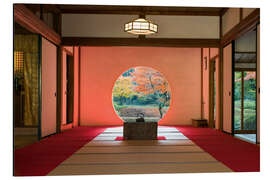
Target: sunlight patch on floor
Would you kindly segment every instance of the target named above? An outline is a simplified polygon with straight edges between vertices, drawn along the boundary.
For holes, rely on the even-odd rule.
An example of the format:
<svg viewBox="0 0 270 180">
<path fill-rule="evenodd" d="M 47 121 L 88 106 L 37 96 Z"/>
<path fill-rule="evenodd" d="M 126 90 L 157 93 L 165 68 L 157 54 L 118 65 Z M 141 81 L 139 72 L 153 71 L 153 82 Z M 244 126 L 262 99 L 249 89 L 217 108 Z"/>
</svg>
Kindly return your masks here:
<svg viewBox="0 0 270 180">
<path fill-rule="evenodd" d="M 256 134 L 235 134 L 235 136 L 241 139 L 249 141 L 249 142 L 256 143 Z"/>
</svg>

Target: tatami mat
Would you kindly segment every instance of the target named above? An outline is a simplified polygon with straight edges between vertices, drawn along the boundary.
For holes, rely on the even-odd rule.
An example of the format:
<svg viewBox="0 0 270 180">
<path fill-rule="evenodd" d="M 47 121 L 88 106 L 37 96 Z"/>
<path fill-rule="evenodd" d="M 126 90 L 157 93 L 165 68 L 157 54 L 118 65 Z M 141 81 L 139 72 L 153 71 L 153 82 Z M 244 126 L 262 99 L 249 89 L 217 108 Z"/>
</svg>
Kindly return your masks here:
<svg viewBox="0 0 270 180">
<path fill-rule="evenodd" d="M 139 163 L 153 162 L 157 163 L 162 162 L 183 162 L 212 161 L 216 161 L 213 157 L 206 153 L 202 152 L 190 152 L 180 153 L 182 152 L 174 153 L 160 153 L 162 152 L 156 153 L 138 153 L 134 152 L 132 153 L 121 153 L 115 154 L 117 153 L 91 154 L 75 154 L 73 155 L 62 163 L 63 164 L 89 164 L 110 163 L 130 163 L 134 162 Z"/>
<path fill-rule="evenodd" d="M 175 146 L 176 145 L 193 145 L 195 144 L 191 141 L 186 139 L 182 140 L 139 140 L 121 141 L 91 141 L 84 146 L 141 146 L 166 145 L 166 146 L 171 145 Z"/>
<path fill-rule="evenodd" d="M 92 174 L 90 175 L 99 174 L 146 174 L 169 173 L 191 173 L 214 172 L 230 172 L 231 170 L 220 162 L 215 161 L 213 162 L 199 162 L 187 163 L 189 162 L 181 163 L 156 163 L 134 164 L 94 164 L 88 165 L 90 164 L 70 165 L 61 165 L 56 168 L 51 172 L 47 175 L 87 175 Z"/>
<path fill-rule="evenodd" d="M 112 141 L 116 139 L 118 137 L 122 137 L 123 135 L 123 127 L 116 127 L 114 128 L 108 128 L 102 133 L 93 139 L 93 141 Z M 165 127 L 159 126 L 158 129 L 158 136 L 162 136 L 166 138 L 167 140 L 180 139 L 188 139 L 184 135 L 175 128 L 173 127 Z"/>
<path fill-rule="evenodd" d="M 174 128 L 170 127 L 162 127 L 158 129 L 158 136 L 164 136 L 167 140 L 139 140 L 119 141 L 115 141 L 115 137 L 122 136 L 123 127 L 118 127 L 116 128 L 109 128 L 107 129 L 93 140 L 88 143 L 67 159 L 47 175 L 76 175 L 99 174 L 130 174 L 153 173 L 185 173 L 208 172 L 230 172 L 231 170 L 223 164 L 219 162 L 209 154 L 204 151 L 181 133 Z"/>
<path fill-rule="evenodd" d="M 141 145 L 143 146 L 121 146 L 121 148 L 120 148 L 117 146 L 107 146 L 109 147 L 104 146 L 100 147 L 96 146 L 85 146 L 83 147 L 75 153 L 79 153 L 121 153 L 128 153 L 137 152 L 141 153 L 145 152 L 147 153 L 152 152 L 150 153 L 163 152 L 203 152 L 203 151 L 200 147 L 196 146 L 152 146 L 145 146 Z"/>
</svg>

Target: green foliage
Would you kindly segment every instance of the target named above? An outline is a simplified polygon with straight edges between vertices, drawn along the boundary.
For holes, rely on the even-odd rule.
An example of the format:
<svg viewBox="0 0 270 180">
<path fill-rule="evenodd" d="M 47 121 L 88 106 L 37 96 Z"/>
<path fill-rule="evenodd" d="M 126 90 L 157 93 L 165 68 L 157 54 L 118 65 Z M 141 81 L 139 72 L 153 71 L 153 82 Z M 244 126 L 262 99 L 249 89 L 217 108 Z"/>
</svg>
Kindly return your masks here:
<svg viewBox="0 0 270 180">
<path fill-rule="evenodd" d="M 244 130 L 252 130 L 256 129 L 256 101 L 247 99 L 245 99 L 244 102 Z M 239 101 L 235 101 L 234 106 L 235 104 L 234 114 L 234 118 L 235 122 L 234 126 L 235 130 L 240 130 L 241 128 L 241 100 L 237 100 Z"/>
<path fill-rule="evenodd" d="M 113 104 L 116 111 L 117 112 L 119 112 L 122 108 L 126 108 L 128 106 L 124 105 L 119 105 L 115 103 Z"/>
<path fill-rule="evenodd" d="M 244 99 L 255 100 L 256 100 L 256 80 L 252 78 L 246 79 L 245 79 L 247 76 L 247 72 L 244 72 Z M 240 72 L 235 72 L 235 77 L 234 88 L 235 86 L 234 93 L 234 98 L 236 101 L 241 100 L 242 86 L 241 77 L 242 79 L 242 73 Z"/>
</svg>

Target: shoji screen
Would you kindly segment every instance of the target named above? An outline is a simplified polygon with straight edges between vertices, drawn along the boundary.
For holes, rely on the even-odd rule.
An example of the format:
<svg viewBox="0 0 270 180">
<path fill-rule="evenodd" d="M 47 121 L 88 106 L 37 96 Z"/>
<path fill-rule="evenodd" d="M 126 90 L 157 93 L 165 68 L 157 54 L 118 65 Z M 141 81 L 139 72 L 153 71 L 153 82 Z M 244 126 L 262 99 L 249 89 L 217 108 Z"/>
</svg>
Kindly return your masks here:
<svg viewBox="0 0 270 180">
<path fill-rule="evenodd" d="M 51 134 L 56 133 L 56 79 L 56 67 L 57 51 L 57 47 L 46 39 L 42 38 L 42 45 L 41 43 L 42 49 L 41 53 L 42 81 L 42 97 L 41 126 L 41 137 L 47 136 Z"/>
<path fill-rule="evenodd" d="M 232 133 L 232 91 L 231 93 L 232 87 L 232 44 L 230 44 L 223 48 L 223 73 L 224 71 L 223 78 L 224 80 L 223 87 L 223 129 L 225 132 Z"/>
</svg>

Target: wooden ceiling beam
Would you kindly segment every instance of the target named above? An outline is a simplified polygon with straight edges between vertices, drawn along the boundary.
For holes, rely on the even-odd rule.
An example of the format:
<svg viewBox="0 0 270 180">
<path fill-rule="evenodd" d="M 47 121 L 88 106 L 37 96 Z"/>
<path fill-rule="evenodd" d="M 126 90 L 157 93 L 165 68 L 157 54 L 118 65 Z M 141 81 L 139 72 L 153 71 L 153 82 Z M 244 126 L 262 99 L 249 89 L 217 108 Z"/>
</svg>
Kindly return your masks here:
<svg viewBox="0 0 270 180">
<path fill-rule="evenodd" d="M 60 8 L 62 13 L 83 14 L 124 14 L 131 15 L 138 14 L 142 12 L 143 12 L 147 15 L 182 15 L 203 16 L 219 16 L 220 14 L 220 10 L 223 8 L 211 8 L 183 7 L 160 7 L 154 6 L 156 7 L 138 6 L 98 6 L 76 5 L 60 5 Z"/>
<path fill-rule="evenodd" d="M 61 42 L 61 38 L 59 34 L 58 34 L 41 20 L 31 11 L 22 4 L 14 4 L 14 18 L 15 22 L 16 22 L 31 32 L 41 34 L 41 35 L 57 45 L 59 45 Z"/>
<path fill-rule="evenodd" d="M 228 10 L 230 8 L 222 8 L 220 12 L 220 16 L 222 17 Z"/>
<path fill-rule="evenodd" d="M 26 7 L 34 13 L 39 12 L 41 7 L 42 7 L 44 13 L 45 11 L 45 13 L 49 12 L 57 14 L 61 13 L 61 11 L 58 5 L 54 4 L 24 4 Z"/>
<path fill-rule="evenodd" d="M 222 37 L 221 42 L 221 46 L 224 47 L 233 40 L 234 40 L 240 37 L 246 33 L 253 30 L 256 26 L 257 22 L 258 24 L 260 20 L 260 9 L 256 9 L 238 24 L 235 26 L 228 32 Z"/>
<path fill-rule="evenodd" d="M 56 5 L 52 4 L 44 4 L 43 7 L 46 13 L 47 12 L 52 12 L 56 14 L 62 13 L 61 12 L 60 8 Z"/>
<path fill-rule="evenodd" d="M 219 16 L 219 13 L 217 12 L 209 12 L 199 11 L 195 12 L 189 11 L 171 11 L 165 12 L 159 11 L 145 11 L 143 12 L 147 15 L 171 15 L 193 16 Z M 140 11 L 124 11 L 120 10 L 108 11 L 88 10 L 62 10 L 60 11 L 64 14 L 112 14 L 131 15 L 138 15 L 142 12 Z"/>
<path fill-rule="evenodd" d="M 219 47 L 220 43 L 220 39 L 178 39 L 156 38 L 145 38 L 141 39 L 137 38 L 98 38 L 76 37 L 63 37 L 62 40 L 62 45 L 67 46 L 147 46 L 168 47 Z"/>
</svg>

